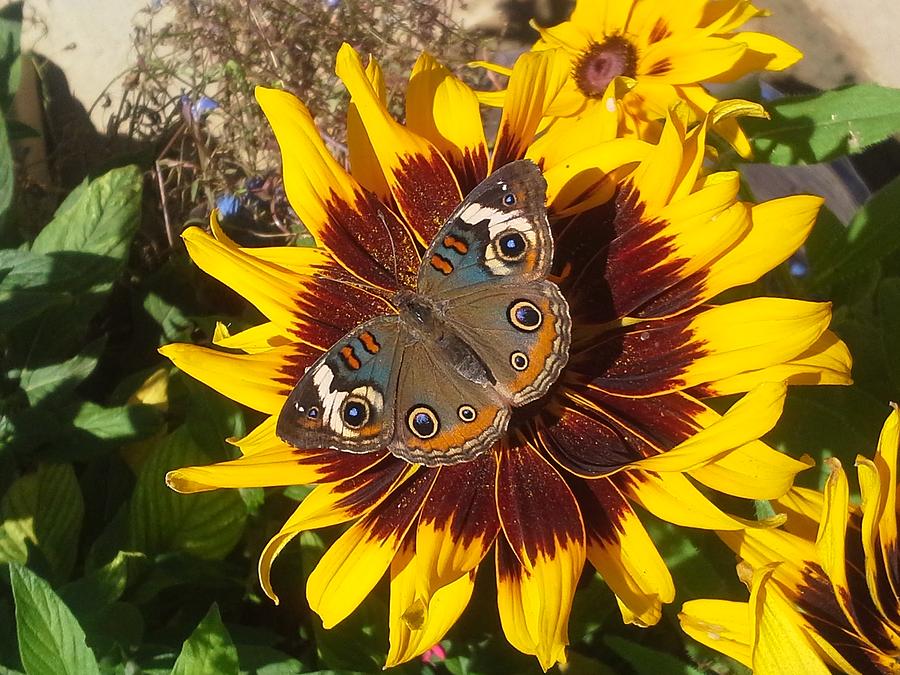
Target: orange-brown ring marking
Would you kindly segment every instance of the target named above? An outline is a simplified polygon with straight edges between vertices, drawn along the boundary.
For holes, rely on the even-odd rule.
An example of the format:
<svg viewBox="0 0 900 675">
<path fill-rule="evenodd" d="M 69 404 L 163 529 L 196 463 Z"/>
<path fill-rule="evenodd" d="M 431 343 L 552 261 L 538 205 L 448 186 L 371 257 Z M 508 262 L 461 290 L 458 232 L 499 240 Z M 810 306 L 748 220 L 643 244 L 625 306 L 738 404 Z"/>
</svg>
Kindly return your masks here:
<svg viewBox="0 0 900 675">
<path fill-rule="evenodd" d="M 446 248 L 451 249 L 462 255 L 466 254 L 468 251 L 468 245 L 463 241 L 451 235 L 447 235 L 443 240 L 443 244 Z"/>
<path fill-rule="evenodd" d="M 340 354 L 348 367 L 352 370 L 357 370 L 361 367 L 361 363 L 355 354 L 353 347 L 349 345 L 345 345 L 340 351 Z"/>
<path fill-rule="evenodd" d="M 380 345 L 372 334 L 367 331 L 365 331 L 359 335 L 359 339 L 366 351 L 372 354 L 378 353 L 380 349 Z"/>
<path fill-rule="evenodd" d="M 452 263 L 436 253 L 432 257 L 430 262 L 431 266 L 445 275 L 449 275 L 454 269 Z"/>
</svg>

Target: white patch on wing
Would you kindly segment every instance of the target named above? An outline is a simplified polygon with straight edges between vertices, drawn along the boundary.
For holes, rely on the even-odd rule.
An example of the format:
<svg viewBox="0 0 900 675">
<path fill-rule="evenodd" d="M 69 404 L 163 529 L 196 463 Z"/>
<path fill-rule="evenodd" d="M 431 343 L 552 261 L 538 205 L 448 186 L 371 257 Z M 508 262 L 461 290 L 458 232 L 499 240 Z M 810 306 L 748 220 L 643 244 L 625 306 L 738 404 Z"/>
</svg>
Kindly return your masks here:
<svg viewBox="0 0 900 675">
<path fill-rule="evenodd" d="M 354 395 L 366 399 L 372 407 L 372 415 L 381 415 L 384 406 L 382 394 L 375 388 L 368 385 L 357 388 L 350 392 L 333 390 L 334 374 L 332 370 L 328 365 L 323 363 L 313 374 L 313 382 L 317 389 L 318 396 L 323 410 L 323 424 L 328 426 L 335 434 L 347 438 L 355 438 L 360 436 L 361 430 L 350 429 L 344 424 L 341 414 L 341 410 L 344 402 L 349 396 Z"/>
</svg>

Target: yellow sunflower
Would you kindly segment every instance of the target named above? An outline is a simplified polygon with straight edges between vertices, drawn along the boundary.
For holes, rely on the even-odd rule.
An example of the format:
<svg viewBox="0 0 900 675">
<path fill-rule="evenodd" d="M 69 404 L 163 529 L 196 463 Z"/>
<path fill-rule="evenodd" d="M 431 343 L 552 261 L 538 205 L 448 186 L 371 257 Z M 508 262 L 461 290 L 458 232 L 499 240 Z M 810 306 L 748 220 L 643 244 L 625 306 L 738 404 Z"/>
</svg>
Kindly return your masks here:
<svg viewBox="0 0 900 675">
<path fill-rule="evenodd" d="M 625 78 L 618 89 L 624 111 L 621 134 L 636 133 L 641 137 L 655 139 L 659 129 L 658 123 L 677 102 L 683 101 L 695 119 L 703 119 L 718 101 L 702 84 L 731 82 L 753 72 L 783 70 L 802 58 L 802 53 L 782 40 L 766 34 L 739 30 L 750 18 L 767 15 L 746 0 L 686 0 L 679 2 L 664 0 L 578 0 L 569 20 L 552 27 L 544 28 L 532 23 L 541 36 L 532 49 L 561 49 L 567 58 L 570 71 L 566 82 L 548 112 L 551 117 L 567 117 L 579 114 L 586 108 L 607 101 L 608 90 L 617 78 Z M 749 143 L 734 119 L 727 119 L 715 129 L 744 156 L 750 155 Z M 487 67 L 502 72 L 507 70 L 483 63 Z"/>
<path fill-rule="evenodd" d="M 900 553 L 897 530 L 898 446 L 900 442 L 900 416 L 896 404 L 881 433 L 874 460 L 860 456 L 856 459 L 862 503 L 858 508 L 850 503 L 847 478 L 838 459 L 829 459 L 831 472 L 823 492 L 794 488 L 776 503 L 776 509 L 787 515 L 786 531 L 774 530 L 723 534 L 725 541 L 743 558 L 738 570 L 751 592 L 749 603 L 699 599 L 685 604 L 680 619 L 685 631 L 699 641 L 742 662 L 758 674 L 783 673 L 826 674 L 835 670 L 855 674 L 900 672 Z"/>
<path fill-rule="evenodd" d="M 316 240 L 317 247 L 239 248 L 212 219 L 212 235 L 193 227 L 182 235 L 195 263 L 255 304 L 269 322 L 233 335 L 220 326 L 212 348 L 178 343 L 161 349 L 178 367 L 224 394 L 269 417 L 237 444 L 243 456 L 221 464 L 173 470 L 167 483 L 180 492 L 242 487 L 317 484 L 266 547 L 258 565 L 263 590 L 276 601 L 269 570 L 280 550 L 304 529 L 349 524 L 307 578 L 308 603 L 328 628 L 347 618 L 387 571 L 390 577 L 389 666 L 409 660 L 438 642 L 467 606 L 478 566 L 493 551 L 501 625 L 512 646 L 537 657 L 544 670 L 565 659 L 568 616 L 586 559 L 601 573 L 617 596 L 625 621 L 651 626 L 674 595 L 672 578 L 634 510 L 634 502 L 671 523 L 710 529 L 741 530 L 746 524 L 714 507 L 693 481 L 742 498 L 773 499 L 784 494 L 805 465 L 757 441 L 779 418 L 785 383 L 847 383 L 850 361 L 844 345 L 829 331 L 830 305 L 762 297 L 714 307 L 708 301 L 725 289 L 751 282 L 789 256 L 806 238 L 822 200 L 801 195 L 754 206 L 737 201 L 739 179 L 735 173 L 702 175 L 706 122 L 688 130 L 677 116 L 669 120 L 658 145 L 615 137 L 616 116 L 602 109 L 581 128 L 573 121 L 538 134 L 541 119 L 567 79 L 568 63 L 556 50 L 525 53 L 513 68 L 497 137 L 488 147 L 475 92 L 425 54 L 411 73 L 404 126 L 387 113 L 379 68 L 344 45 L 335 70 L 350 92 L 349 130 L 350 172 L 331 157 L 303 103 L 286 92 L 260 88 L 256 94 L 281 146 L 287 197 Z M 556 252 L 553 277 L 568 300 L 574 327 L 569 362 L 551 395 L 521 411 L 496 448 L 468 462 L 432 468 L 406 462 L 384 451 L 361 454 L 289 447 L 275 435 L 276 420 L 291 389 L 320 354 L 365 319 L 395 311 L 383 297 L 414 284 L 421 253 L 465 194 L 496 168 L 527 156 L 543 169 Z M 752 390 L 723 417 L 700 401 L 702 397 Z M 722 116 L 745 110 L 737 103 L 715 111 Z"/>
</svg>

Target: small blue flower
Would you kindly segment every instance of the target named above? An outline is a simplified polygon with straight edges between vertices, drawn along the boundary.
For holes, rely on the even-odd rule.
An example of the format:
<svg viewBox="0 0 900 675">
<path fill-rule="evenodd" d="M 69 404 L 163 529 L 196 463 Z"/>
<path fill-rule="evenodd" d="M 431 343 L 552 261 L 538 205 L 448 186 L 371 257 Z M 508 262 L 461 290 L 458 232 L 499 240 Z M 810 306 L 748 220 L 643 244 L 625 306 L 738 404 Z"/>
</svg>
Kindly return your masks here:
<svg viewBox="0 0 900 675">
<path fill-rule="evenodd" d="M 220 216 L 224 219 L 230 218 L 235 216 L 241 211 L 241 201 L 236 195 L 229 193 L 218 196 L 216 200 L 216 207 L 219 212 Z"/>
<path fill-rule="evenodd" d="M 214 110 L 219 109 L 219 104 L 212 99 L 204 95 L 199 98 L 191 107 L 191 113 L 194 120 L 198 121 Z"/>
<path fill-rule="evenodd" d="M 789 260 L 788 265 L 789 273 L 793 276 L 799 278 L 805 277 L 809 272 L 809 265 L 802 250 L 794 254 Z"/>
</svg>

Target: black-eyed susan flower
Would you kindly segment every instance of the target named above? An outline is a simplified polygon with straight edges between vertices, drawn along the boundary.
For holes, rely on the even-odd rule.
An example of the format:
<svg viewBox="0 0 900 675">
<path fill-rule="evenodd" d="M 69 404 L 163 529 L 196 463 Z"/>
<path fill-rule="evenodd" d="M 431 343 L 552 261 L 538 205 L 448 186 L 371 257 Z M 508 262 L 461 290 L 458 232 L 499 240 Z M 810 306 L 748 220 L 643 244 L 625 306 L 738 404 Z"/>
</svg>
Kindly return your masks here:
<svg viewBox="0 0 900 675">
<path fill-rule="evenodd" d="M 747 0 L 687 0 L 675 3 L 656 0 L 578 0 L 569 20 L 555 26 L 545 28 L 531 23 L 541 36 L 532 49 L 561 49 L 568 61 L 569 75 L 547 115 L 553 117 L 574 117 L 593 105 L 606 105 L 611 93 L 621 100 L 624 112 L 620 134 L 636 133 L 642 137 L 656 139 L 660 122 L 675 103 L 683 101 L 696 119 L 703 119 L 718 101 L 703 84 L 732 82 L 747 74 L 764 71 L 780 71 L 792 65 L 803 56 L 799 51 L 778 38 L 763 33 L 739 30 L 750 18 L 766 15 Z M 715 129 L 743 155 L 749 154 L 748 142 L 734 119 L 727 119 Z M 501 98 L 488 94 L 484 97 L 487 102 Z M 505 69 L 481 63 L 502 73 Z"/>
<path fill-rule="evenodd" d="M 515 648 L 537 656 L 543 669 L 564 660 L 570 604 L 587 559 L 617 594 L 624 620 L 646 626 L 659 621 L 661 604 L 673 600 L 673 580 L 633 508 L 635 502 L 673 523 L 719 530 L 745 527 L 705 498 L 694 481 L 740 497 L 772 499 L 783 495 L 804 465 L 757 441 L 779 416 L 785 383 L 845 383 L 850 356 L 829 330 L 829 305 L 763 297 L 714 307 L 708 302 L 725 289 L 751 282 L 790 255 L 806 237 L 822 200 L 795 196 L 754 206 L 737 201 L 738 175 L 701 173 L 706 123 L 687 130 L 681 119 L 671 118 L 658 145 L 615 137 L 616 115 L 598 113 L 587 129 L 563 124 L 539 134 L 540 122 L 568 76 L 567 60 L 553 49 L 524 54 L 512 71 L 497 138 L 488 146 L 475 93 L 430 57 L 422 56 L 410 77 L 405 126 L 386 112 L 379 68 L 344 45 L 335 68 L 349 91 L 349 172 L 331 157 L 304 105 L 287 92 L 261 88 L 256 94 L 281 146 L 287 195 L 318 247 L 239 248 L 212 221 L 213 237 L 194 227 L 183 234 L 194 262 L 247 298 L 269 319 L 266 323 L 231 336 L 222 326 L 214 339 L 217 349 L 176 343 L 161 350 L 181 369 L 269 418 L 236 444 L 243 455 L 233 461 L 172 471 L 167 481 L 176 490 L 317 484 L 266 547 L 258 564 L 262 588 L 276 600 L 269 574 L 273 561 L 288 541 L 306 529 L 348 524 L 307 578 L 308 603 L 328 628 L 348 617 L 386 572 L 390 577 L 390 666 L 413 658 L 438 642 L 469 603 L 477 568 L 493 554 L 502 629 Z M 275 435 L 276 420 L 291 389 L 316 358 L 361 321 L 393 310 L 382 294 L 414 285 L 420 253 L 465 194 L 492 170 L 526 156 L 543 168 L 556 248 L 554 277 L 568 300 L 574 327 L 569 362 L 551 395 L 521 410 L 496 448 L 468 462 L 432 468 L 410 464 L 384 451 L 361 454 L 289 447 Z M 702 403 L 702 397 L 752 391 L 722 417 Z"/>
<path fill-rule="evenodd" d="M 856 461 L 862 503 L 858 506 L 851 504 L 847 477 L 838 459 L 828 459 L 831 471 L 823 492 L 794 488 L 776 503 L 776 509 L 787 515 L 786 531 L 779 530 L 726 533 L 723 538 L 741 557 L 739 572 L 751 591 L 749 603 L 699 599 L 685 604 L 681 617 L 682 626 L 693 638 L 740 661 L 758 673 L 829 673 L 835 670 L 856 674 L 900 672 L 900 552 L 897 535 L 898 444 L 900 440 L 900 415 L 895 405 L 883 428 L 874 459 L 858 456 Z"/>
</svg>

